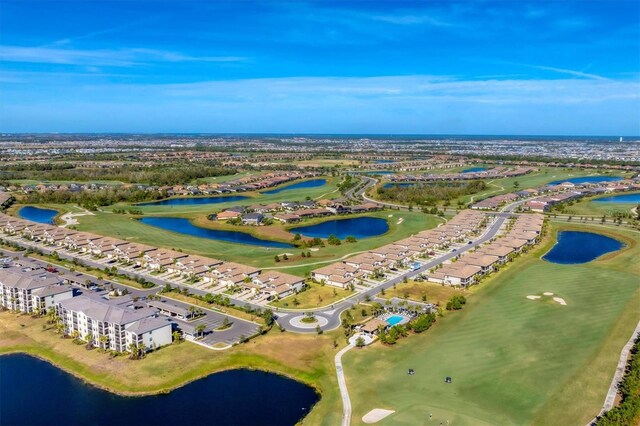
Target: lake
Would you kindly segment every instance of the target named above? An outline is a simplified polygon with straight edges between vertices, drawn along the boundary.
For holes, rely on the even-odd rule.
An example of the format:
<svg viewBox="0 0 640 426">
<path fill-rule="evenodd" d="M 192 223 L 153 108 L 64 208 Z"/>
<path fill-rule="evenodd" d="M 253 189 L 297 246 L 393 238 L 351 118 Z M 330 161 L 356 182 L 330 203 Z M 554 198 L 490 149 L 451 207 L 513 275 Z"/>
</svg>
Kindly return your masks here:
<svg viewBox="0 0 640 426">
<path fill-rule="evenodd" d="M 149 202 L 138 203 L 137 206 L 178 206 L 191 205 L 216 204 L 234 202 L 250 198 L 246 196 L 220 196 L 218 197 L 199 197 L 177 198 L 173 198 Z"/>
<path fill-rule="evenodd" d="M 387 221 L 381 218 L 367 217 L 354 218 L 335 220 L 331 220 L 314 225 L 298 227 L 288 230 L 293 233 L 298 233 L 307 237 L 313 237 L 326 238 L 330 235 L 335 235 L 342 240 L 348 236 L 353 236 L 359 239 L 381 235 L 387 232 L 389 228 Z"/>
<path fill-rule="evenodd" d="M 608 197 L 598 198 L 591 201 L 598 202 L 622 203 L 640 204 L 640 192 L 635 194 L 629 194 L 610 196 Z"/>
<path fill-rule="evenodd" d="M 262 247 L 285 248 L 295 247 L 291 244 L 274 241 L 261 239 L 248 233 L 235 231 L 224 231 L 198 227 L 192 224 L 188 219 L 182 218 L 160 217 L 144 217 L 138 220 L 144 224 L 170 231 L 197 237 L 234 243 L 253 245 Z"/>
<path fill-rule="evenodd" d="M 552 186 L 561 184 L 567 182 L 569 182 L 577 185 L 586 183 L 591 184 L 602 182 L 606 182 L 619 181 L 623 179 L 622 177 L 612 176 L 586 176 L 584 177 L 578 177 L 559 180 L 554 181 L 547 184 L 548 186 Z"/>
<path fill-rule="evenodd" d="M 0 406 L 0 417 L 2 425 L 92 425 L 181 425 L 198 426 L 202 425 L 261 426 L 294 425 L 305 416 L 320 397 L 315 391 L 302 383 L 274 374 L 243 369 L 216 373 L 186 385 L 167 394 L 141 397 L 122 397 L 89 385 L 62 370 L 39 359 L 22 354 L 0 356 L 0 392 L 2 399 Z M 109 362 L 105 353 L 105 363 Z M 146 361 L 131 361 L 142 363 Z"/>
<path fill-rule="evenodd" d="M 261 192 L 263 194 L 267 194 L 267 195 L 280 193 L 280 192 L 297 189 L 308 188 L 313 188 L 323 186 L 326 184 L 326 179 L 312 179 L 314 180 L 309 180 L 282 187 L 277 189 L 270 190 Z"/>
<path fill-rule="evenodd" d="M 619 250 L 625 246 L 620 241 L 597 233 L 574 231 L 561 231 L 558 235 L 558 240 L 551 250 L 544 255 L 543 259 L 553 263 L 564 264 L 577 264 L 589 262 L 605 254 Z"/>
<path fill-rule="evenodd" d="M 30 206 L 26 206 L 21 208 L 18 212 L 18 216 L 24 219 L 36 222 L 50 225 L 53 224 L 53 219 L 59 212 L 55 210 L 36 207 Z"/>
<path fill-rule="evenodd" d="M 467 173 L 482 172 L 487 170 L 487 168 L 483 167 L 472 167 L 474 168 L 469 168 L 462 171 L 461 173 Z"/>
</svg>

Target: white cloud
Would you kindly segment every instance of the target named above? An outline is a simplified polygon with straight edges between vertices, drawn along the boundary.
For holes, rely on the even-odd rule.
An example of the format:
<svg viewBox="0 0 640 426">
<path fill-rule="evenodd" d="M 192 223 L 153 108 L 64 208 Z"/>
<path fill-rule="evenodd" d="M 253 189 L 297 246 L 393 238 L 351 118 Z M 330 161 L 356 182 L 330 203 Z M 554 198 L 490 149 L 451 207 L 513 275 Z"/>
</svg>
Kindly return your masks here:
<svg viewBox="0 0 640 426">
<path fill-rule="evenodd" d="M 6 46 L 0 46 L 0 61 L 11 62 L 59 64 L 94 66 L 112 66 L 127 67 L 152 62 L 236 62 L 245 61 L 247 58 L 236 56 L 192 56 L 180 53 L 153 49 L 135 48 L 90 50 L 71 49 L 44 47 Z"/>
</svg>

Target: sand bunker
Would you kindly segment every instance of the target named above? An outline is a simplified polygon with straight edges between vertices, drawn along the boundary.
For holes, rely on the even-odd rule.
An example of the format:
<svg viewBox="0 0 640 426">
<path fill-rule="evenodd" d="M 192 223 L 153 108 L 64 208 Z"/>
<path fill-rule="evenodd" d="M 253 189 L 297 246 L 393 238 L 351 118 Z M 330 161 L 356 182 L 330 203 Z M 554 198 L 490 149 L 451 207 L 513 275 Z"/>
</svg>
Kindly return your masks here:
<svg viewBox="0 0 640 426">
<path fill-rule="evenodd" d="M 376 408 L 364 415 L 362 419 L 364 423 L 369 424 L 376 423 L 390 415 L 396 411 Z"/>
<path fill-rule="evenodd" d="M 566 306 L 567 304 L 565 300 L 563 298 L 559 297 L 553 297 L 552 300 L 557 303 L 561 305 Z M 527 295 L 526 298 L 530 300 L 538 300 L 542 298 L 544 296 L 536 295 Z M 553 296 L 555 294 L 551 292 L 544 292 L 543 295 L 547 297 Z"/>
</svg>

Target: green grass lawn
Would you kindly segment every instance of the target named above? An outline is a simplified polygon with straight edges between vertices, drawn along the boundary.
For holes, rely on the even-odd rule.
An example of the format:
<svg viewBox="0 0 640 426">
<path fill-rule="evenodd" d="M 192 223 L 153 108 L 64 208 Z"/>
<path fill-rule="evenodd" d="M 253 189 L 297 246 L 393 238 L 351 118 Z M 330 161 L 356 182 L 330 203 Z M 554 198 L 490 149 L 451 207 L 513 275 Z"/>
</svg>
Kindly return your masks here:
<svg viewBox="0 0 640 426">
<path fill-rule="evenodd" d="M 354 294 L 354 292 L 348 290 L 342 289 L 327 285 L 324 286 L 312 283 L 308 285 L 310 287 L 298 294 L 290 296 L 284 299 L 269 303 L 269 306 L 284 308 L 296 309 L 315 308 L 329 305 L 339 300 Z M 294 303 L 295 299 L 298 303 Z"/>
<path fill-rule="evenodd" d="M 447 420 L 454 424 L 583 424 L 596 415 L 603 402 L 621 350 L 639 319 L 640 288 L 639 233 L 626 232 L 629 248 L 615 254 L 583 265 L 559 265 L 546 262 L 538 258 L 551 246 L 552 240 L 484 282 L 469 299 L 463 311 L 450 314 L 439 320 L 433 329 L 422 335 L 413 335 L 393 347 L 382 347 L 379 343 L 369 348 L 349 352 L 343 360 L 353 407 L 353 424 L 362 424 L 361 417 L 373 408 L 393 409 L 397 412 L 382 423 L 398 425 L 438 424 Z M 528 300 L 525 296 L 550 291 L 565 299 L 567 306 Z M 416 370 L 414 377 L 406 374 L 408 367 Z M 453 377 L 453 384 L 443 383 L 446 376 Z M 600 232 L 624 232 L 620 230 L 612 231 L 596 228 Z"/>
<path fill-rule="evenodd" d="M 303 258 L 297 255 L 303 250 L 294 248 L 281 249 L 231 243 L 179 234 L 143 224 L 128 215 L 121 215 L 98 211 L 95 215 L 78 217 L 79 222 L 78 229 L 161 247 L 179 249 L 188 252 L 260 267 L 274 267 L 288 273 L 303 276 L 306 272 L 327 264 L 351 253 L 368 250 L 409 236 L 423 230 L 435 227 L 442 220 L 432 215 L 426 215 L 420 212 L 379 211 L 366 215 L 388 219 L 390 230 L 382 236 L 363 239 L 353 243 L 344 243 L 338 246 L 327 246 L 311 252 L 313 257 Z M 275 255 L 289 252 L 295 255 L 289 261 L 274 262 Z M 239 227 L 238 231 L 252 231 L 247 227 Z M 327 220 L 335 219 L 330 216 Z M 398 224 L 400 217 L 402 222 Z"/>
<path fill-rule="evenodd" d="M 340 177 L 321 177 L 327 180 L 326 184 L 320 187 L 291 189 L 275 194 L 263 194 L 259 192 L 250 192 L 231 194 L 233 196 L 244 196 L 248 197 L 247 199 L 216 204 L 184 205 L 148 205 L 144 206 L 136 205 L 133 208 L 140 210 L 145 214 L 168 215 L 174 216 L 179 215 L 183 217 L 195 217 L 199 215 L 206 215 L 223 210 L 230 207 L 240 205 L 267 204 L 276 202 L 295 201 L 304 201 L 308 197 L 312 199 L 329 198 L 327 199 L 337 198 L 341 196 L 340 192 L 336 189 L 342 178 Z M 132 208 L 132 205 L 127 203 L 119 203 L 105 208 L 103 210 L 122 209 Z M 283 187 L 304 181 L 302 180 L 297 180 L 277 187 L 265 189 L 265 191 Z M 217 182 L 220 182 L 229 176 L 219 177 Z M 243 175 L 234 175 L 230 178 L 236 178 Z M 223 197 L 214 195 L 213 197 Z"/>
<path fill-rule="evenodd" d="M 401 283 L 385 291 L 385 295 L 378 295 L 383 298 L 388 299 L 395 297 L 404 298 L 420 302 L 424 301 L 422 300 L 425 295 L 427 303 L 434 303 L 442 306 L 446 305 L 446 303 L 453 295 L 464 294 L 463 290 L 456 289 L 450 286 L 426 282 L 418 282 L 410 280 L 406 283 Z"/>
<path fill-rule="evenodd" d="M 595 199 L 617 195 L 623 195 L 637 193 L 637 191 L 633 192 L 627 192 L 619 194 L 607 194 L 595 197 L 591 197 L 583 199 L 575 203 L 574 205 L 566 207 L 566 214 L 592 216 L 590 215 L 599 216 L 605 215 L 610 216 L 617 212 L 629 213 L 631 209 L 635 208 L 638 204 L 632 203 L 598 202 L 594 202 Z"/>
</svg>

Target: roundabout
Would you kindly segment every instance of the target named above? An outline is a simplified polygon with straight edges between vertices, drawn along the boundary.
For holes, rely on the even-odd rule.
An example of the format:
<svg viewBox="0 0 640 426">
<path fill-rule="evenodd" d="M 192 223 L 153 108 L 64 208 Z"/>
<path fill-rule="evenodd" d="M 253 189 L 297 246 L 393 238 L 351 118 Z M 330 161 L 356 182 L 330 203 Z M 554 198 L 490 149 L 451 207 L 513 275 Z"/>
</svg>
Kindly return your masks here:
<svg viewBox="0 0 640 426">
<path fill-rule="evenodd" d="M 299 315 L 290 319 L 289 322 L 294 328 L 315 329 L 317 326 L 322 327 L 328 324 L 328 320 L 325 317 L 316 315 L 314 317 L 316 321 L 310 322 L 306 322 L 302 320 L 310 317 L 303 315 Z"/>
</svg>

